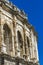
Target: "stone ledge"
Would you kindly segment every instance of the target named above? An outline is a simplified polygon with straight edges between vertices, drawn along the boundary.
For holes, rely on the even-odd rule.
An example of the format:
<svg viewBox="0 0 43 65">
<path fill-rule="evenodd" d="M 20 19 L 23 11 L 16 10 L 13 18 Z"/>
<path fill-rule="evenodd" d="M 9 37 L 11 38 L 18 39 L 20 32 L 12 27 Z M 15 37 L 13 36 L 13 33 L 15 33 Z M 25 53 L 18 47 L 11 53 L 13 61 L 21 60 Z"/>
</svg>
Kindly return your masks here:
<svg viewBox="0 0 43 65">
<path fill-rule="evenodd" d="M 24 59 L 17 57 L 12 57 L 9 55 L 5 54 L 1 53 L 3 54 L 0 54 L 0 58 L 2 58 L 0 60 L 3 64 L 2 60 L 3 58 L 3 62 L 5 60 L 12 62 L 17 63 L 17 62 L 22 64 L 25 65 L 39 65 L 36 63 L 34 63 L 30 61 L 29 62 L 24 60 Z"/>
</svg>

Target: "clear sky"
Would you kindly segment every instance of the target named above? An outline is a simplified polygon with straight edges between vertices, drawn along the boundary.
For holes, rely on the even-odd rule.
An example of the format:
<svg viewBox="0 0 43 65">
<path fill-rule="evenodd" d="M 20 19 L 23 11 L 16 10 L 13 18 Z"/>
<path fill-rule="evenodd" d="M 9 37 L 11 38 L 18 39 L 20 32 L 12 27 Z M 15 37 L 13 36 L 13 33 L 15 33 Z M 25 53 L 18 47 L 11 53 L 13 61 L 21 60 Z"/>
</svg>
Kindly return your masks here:
<svg viewBox="0 0 43 65">
<path fill-rule="evenodd" d="M 28 17 L 29 22 L 33 25 L 38 34 L 38 47 L 39 55 L 40 65 L 43 65 L 43 0 L 9 0 L 12 2 L 19 8 L 22 10 L 24 10 Z"/>
</svg>

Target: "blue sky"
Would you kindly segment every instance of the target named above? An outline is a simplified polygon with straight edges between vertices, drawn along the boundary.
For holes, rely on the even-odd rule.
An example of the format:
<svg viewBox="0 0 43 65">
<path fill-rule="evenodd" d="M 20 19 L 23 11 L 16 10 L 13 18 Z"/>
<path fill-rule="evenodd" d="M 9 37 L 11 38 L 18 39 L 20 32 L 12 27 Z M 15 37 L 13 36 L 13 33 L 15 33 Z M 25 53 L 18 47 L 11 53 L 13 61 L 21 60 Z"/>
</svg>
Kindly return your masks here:
<svg viewBox="0 0 43 65">
<path fill-rule="evenodd" d="M 9 0 L 12 2 L 19 8 L 22 10 L 24 10 L 28 17 L 29 22 L 33 25 L 38 34 L 38 47 L 39 55 L 39 59 L 40 65 L 43 65 L 43 0 Z"/>
</svg>

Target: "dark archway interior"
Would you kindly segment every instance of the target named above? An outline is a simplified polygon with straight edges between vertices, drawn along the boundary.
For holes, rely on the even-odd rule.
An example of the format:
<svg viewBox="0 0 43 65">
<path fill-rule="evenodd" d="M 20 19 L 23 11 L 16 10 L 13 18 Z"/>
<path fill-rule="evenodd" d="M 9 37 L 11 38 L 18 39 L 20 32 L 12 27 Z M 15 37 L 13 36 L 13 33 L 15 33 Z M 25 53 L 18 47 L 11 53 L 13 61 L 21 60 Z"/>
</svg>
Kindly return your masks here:
<svg viewBox="0 0 43 65">
<path fill-rule="evenodd" d="M 3 28 L 4 32 L 4 42 L 6 45 L 6 50 L 8 54 L 10 50 L 11 52 L 12 50 L 12 34 L 10 29 L 7 24 L 4 24 Z"/>
<path fill-rule="evenodd" d="M 21 33 L 18 31 L 17 30 L 18 40 L 18 47 L 20 51 L 20 56 L 23 57 L 23 41 Z"/>
<path fill-rule="evenodd" d="M 29 39 L 27 36 L 27 40 L 28 48 L 30 46 Z"/>
<path fill-rule="evenodd" d="M 18 38 L 18 42 L 21 48 L 22 48 L 23 44 L 22 36 L 21 35 L 19 31 L 17 32 Z"/>
</svg>

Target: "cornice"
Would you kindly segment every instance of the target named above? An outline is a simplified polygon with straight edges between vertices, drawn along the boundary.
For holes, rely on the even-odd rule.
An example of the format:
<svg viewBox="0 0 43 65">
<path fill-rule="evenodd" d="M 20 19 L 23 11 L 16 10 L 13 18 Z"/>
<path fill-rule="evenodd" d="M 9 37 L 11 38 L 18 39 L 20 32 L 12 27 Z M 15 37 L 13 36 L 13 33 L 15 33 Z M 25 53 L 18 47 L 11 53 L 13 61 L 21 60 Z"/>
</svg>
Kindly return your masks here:
<svg viewBox="0 0 43 65">
<path fill-rule="evenodd" d="M 14 63 L 18 62 L 25 65 L 39 65 L 37 64 L 36 64 L 30 61 L 27 61 L 22 58 L 17 57 L 13 57 L 9 55 L 2 53 L 1 55 L 0 53 L 0 58 L 4 60 L 2 61 L 6 60 L 7 61 L 14 62 Z"/>
</svg>

